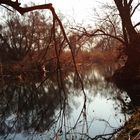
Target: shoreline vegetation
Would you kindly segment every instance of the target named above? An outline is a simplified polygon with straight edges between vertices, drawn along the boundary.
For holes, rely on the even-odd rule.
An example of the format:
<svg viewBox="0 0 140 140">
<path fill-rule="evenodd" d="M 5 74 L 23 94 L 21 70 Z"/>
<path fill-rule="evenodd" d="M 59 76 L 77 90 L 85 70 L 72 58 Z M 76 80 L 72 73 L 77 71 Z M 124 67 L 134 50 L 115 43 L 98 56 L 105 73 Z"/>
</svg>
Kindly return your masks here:
<svg viewBox="0 0 140 140">
<path fill-rule="evenodd" d="M 30 80 L 34 80 L 30 77 L 34 77 L 34 79 L 40 79 L 41 80 L 43 78 L 44 74 L 46 75 L 50 73 L 55 73 L 58 69 L 57 59 L 55 56 L 48 58 L 43 58 L 47 60 L 42 63 L 41 61 L 37 61 L 40 59 L 37 57 L 41 55 L 35 53 L 31 55 L 27 55 L 22 61 L 17 61 L 7 64 L 9 63 L 1 63 L 0 66 L 0 78 L 7 79 L 23 80 L 27 81 L 29 77 Z M 120 68 L 123 62 L 117 62 L 117 56 L 118 58 L 117 50 L 111 48 L 111 49 L 104 52 L 95 49 L 94 51 L 89 51 L 91 52 L 85 51 L 80 51 L 75 58 L 76 66 L 78 71 L 80 71 L 82 69 L 87 69 L 91 67 L 93 65 L 97 66 L 112 65 L 113 63 L 114 67 L 116 65 L 115 69 Z M 69 51 L 65 52 L 63 52 L 59 59 L 60 63 L 60 69 L 65 72 L 70 71 L 74 71 L 75 68 L 74 67 L 73 61 L 71 57 L 71 55 Z"/>
</svg>

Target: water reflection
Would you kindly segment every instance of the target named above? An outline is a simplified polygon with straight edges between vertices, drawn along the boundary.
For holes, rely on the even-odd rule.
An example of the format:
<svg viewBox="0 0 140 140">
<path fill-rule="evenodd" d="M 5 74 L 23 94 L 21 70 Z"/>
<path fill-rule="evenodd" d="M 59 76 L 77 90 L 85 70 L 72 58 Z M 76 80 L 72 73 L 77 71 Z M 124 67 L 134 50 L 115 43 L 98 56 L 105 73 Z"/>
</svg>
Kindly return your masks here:
<svg viewBox="0 0 140 140">
<path fill-rule="evenodd" d="M 117 86 L 118 87 L 123 90 L 127 92 L 127 93 L 131 99 L 131 103 L 132 103 L 134 107 L 139 107 L 140 105 L 140 101 L 139 103 L 140 97 L 140 81 L 139 76 L 136 72 L 135 75 L 133 72 L 132 74 L 134 74 L 134 76 L 129 75 L 131 74 L 125 75 L 122 74 L 124 74 L 123 71 L 120 71 L 120 74 L 116 72 L 115 76 L 114 74 L 114 79 L 115 83 Z"/>
<path fill-rule="evenodd" d="M 84 94 L 81 88 L 81 84 L 78 79 L 77 75 L 73 72 L 63 73 L 63 89 L 60 89 L 55 78 L 58 77 L 54 74 L 46 79 L 45 82 L 41 83 L 9 82 L 1 85 L 0 92 L 0 133 L 1 139 L 27 140 L 32 139 L 37 140 L 41 139 L 45 140 L 56 139 L 89 139 L 103 137 L 112 137 L 111 133 L 117 130 L 124 123 L 128 116 L 129 112 L 129 104 L 130 100 L 126 93 L 122 92 L 118 89 L 111 83 L 107 83 L 104 78 L 104 73 L 103 75 L 102 70 L 94 66 L 94 67 L 87 70 L 83 69 L 80 71 L 82 79 L 84 86 Z"/>
</svg>

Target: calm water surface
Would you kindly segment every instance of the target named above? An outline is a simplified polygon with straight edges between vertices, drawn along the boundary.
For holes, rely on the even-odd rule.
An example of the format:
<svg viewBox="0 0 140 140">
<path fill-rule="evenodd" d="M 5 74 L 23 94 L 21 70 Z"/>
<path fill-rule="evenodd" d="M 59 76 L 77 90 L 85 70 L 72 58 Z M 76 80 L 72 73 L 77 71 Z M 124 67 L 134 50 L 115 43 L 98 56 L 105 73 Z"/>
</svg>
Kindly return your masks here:
<svg viewBox="0 0 140 140">
<path fill-rule="evenodd" d="M 84 87 L 84 91 L 81 87 L 81 83 L 74 72 L 63 73 L 63 76 L 58 85 L 58 79 L 51 75 L 44 82 L 40 83 L 29 82 L 31 83 L 20 82 L 16 82 L 16 81 L 3 84 L 0 89 L 0 139 L 13 140 L 52 140 L 50 139 L 61 140 L 66 139 L 70 140 L 89 139 L 103 137 L 108 138 L 112 136 L 110 133 L 112 133 L 122 126 L 128 118 L 131 111 L 129 108 L 130 99 L 126 93 L 118 89 L 111 83 L 106 82 L 105 77 L 111 75 L 113 72 L 112 68 L 103 68 L 94 66 L 94 67 L 86 69 L 81 69 L 81 77 Z"/>
</svg>

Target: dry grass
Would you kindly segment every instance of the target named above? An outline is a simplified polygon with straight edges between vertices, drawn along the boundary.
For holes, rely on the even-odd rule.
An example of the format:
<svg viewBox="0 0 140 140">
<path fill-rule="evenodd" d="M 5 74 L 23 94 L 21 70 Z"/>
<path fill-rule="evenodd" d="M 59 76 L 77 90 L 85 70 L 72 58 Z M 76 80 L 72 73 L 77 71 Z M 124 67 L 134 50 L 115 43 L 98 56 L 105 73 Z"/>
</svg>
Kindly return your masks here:
<svg viewBox="0 0 140 140">
<path fill-rule="evenodd" d="M 117 140 L 140 140 L 140 109 L 139 107 L 136 111 L 131 117 L 128 122 L 125 123 L 127 124 L 125 124 L 123 129 L 120 133 L 116 139 Z"/>
</svg>

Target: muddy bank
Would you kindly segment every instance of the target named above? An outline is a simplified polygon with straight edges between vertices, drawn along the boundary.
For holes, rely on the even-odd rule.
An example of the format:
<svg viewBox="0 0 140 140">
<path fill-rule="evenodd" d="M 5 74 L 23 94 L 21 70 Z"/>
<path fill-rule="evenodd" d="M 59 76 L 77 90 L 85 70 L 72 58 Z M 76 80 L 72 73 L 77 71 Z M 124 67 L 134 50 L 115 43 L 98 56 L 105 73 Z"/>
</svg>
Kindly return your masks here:
<svg viewBox="0 0 140 140">
<path fill-rule="evenodd" d="M 135 111 L 133 115 L 131 117 L 128 122 L 126 122 L 123 128 L 119 133 L 116 139 L 117 140 L 139 140 L 140 138 L 140 107 L 138 107 Z"/>
<path fill-rule="evenodd" d="M 140 72 L 138 67 L 131 67 L 131 68 L 126 65 L 127 66 L 122 67 L 120 70 L 116 71 L 112 78 L 114 80 L 112 80 L 116 85 L 118 88 L 124 91 L 126 91 L 131 100 L 131 104 L 130 107 L 133 108 L 134 112 L 129 120 L 125 124 L 123 128 L 119 133 L 116 139 L 117 140 L 139 140 L 140 138 Z"/>
</svg>

